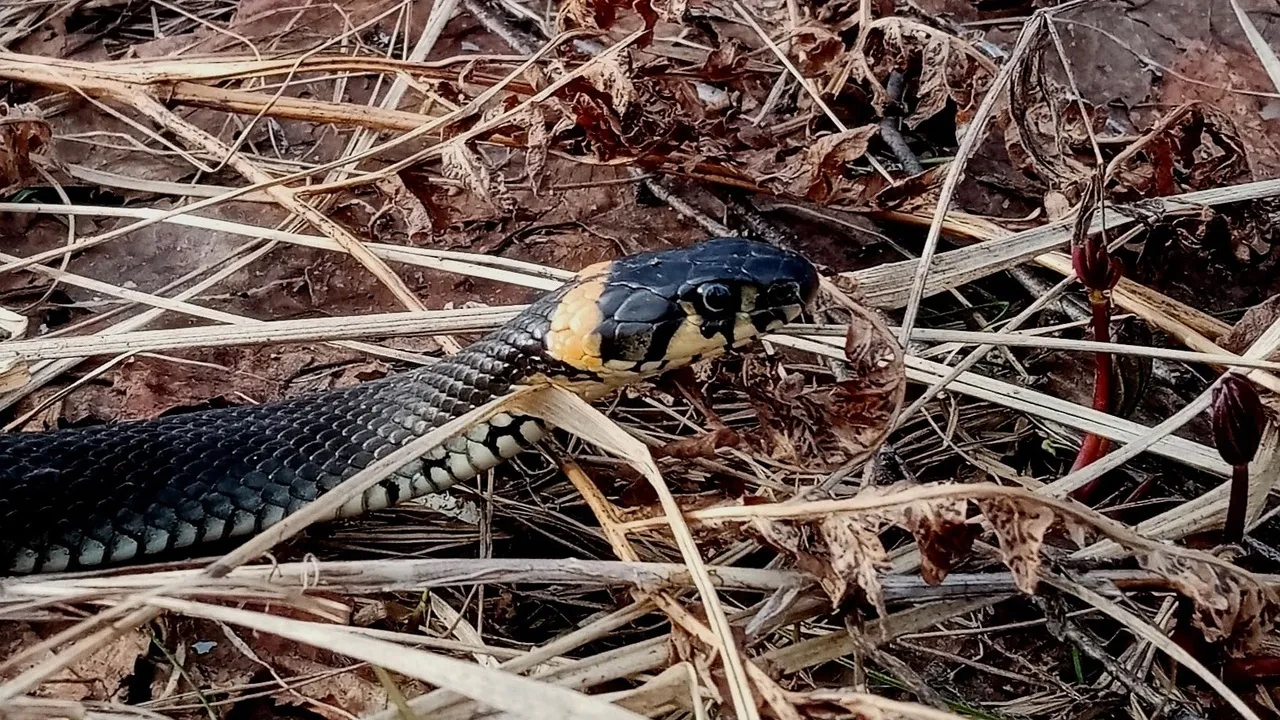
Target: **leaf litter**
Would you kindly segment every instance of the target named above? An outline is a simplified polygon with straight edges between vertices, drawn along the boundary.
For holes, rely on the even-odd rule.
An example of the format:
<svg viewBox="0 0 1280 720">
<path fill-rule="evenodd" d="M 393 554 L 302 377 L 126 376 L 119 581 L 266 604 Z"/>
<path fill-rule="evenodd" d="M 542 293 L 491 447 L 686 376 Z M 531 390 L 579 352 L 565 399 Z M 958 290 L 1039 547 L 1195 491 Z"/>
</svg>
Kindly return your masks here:
<svg viewBox="0 0 1280 720">
<path fill-rule="evenodd" d="M 271 4 L 127 6 L 106 24 L 98 8 L 75 8 L 39 36 L 17 37 L 14 49 L 120 62 L 63 66 L 92 96 L 108 77 L 129 87 L 111 97 L 116 117 L 43 76 L 0 57 L 0 78 L 18 99 L 0 124 L 0 183 L 8 201 L 168 207 L 242 185 L 176 126 L 156 130 L 129 117 L 153 91 L 181 108 L 183 82 L 204 94 L 189 120 L 215 133 L 235 126 L 250 160 L 278 176 L 340 157 L 354 124 L 388 138 L 465 107 L 424 141 L 436 158 L 387 171 L 399 150 L 382 149 L 350 176 L 310 197 L 358 236 L 573 269 L 625 252 L 683 244 L 706 235 L 694 224 L 773 229 L 833 273 L 911 258 L 951 162 L 969 162 L 947 239 L 963 244 L 986 240 L 983 223 L 1015 230 L 1070 217 L 1090 176 L 1105 171 L 1107 203 L 1129 203 L 1267 178 L 1266 101 L 1237 91 L 1258 74 L 1242 68 L 1210 90 L 1187 80 L 1243 45 L 1220 42 L 1182 14 L 1134 47 L 1185 36 L 1179 51 L 1210 43 L 1201 66 L 1172 54 L 1179 74 L 1145 88 L 1149 102 L 1132 103 L 1133 78 L 1092 78 L 1094 53 L 1074 56 L 1066 73 L 1043 31 L 1014 80 L 979 159 L 953 158 L 1013 45 L 1008 19 L 981 6 L 930 14 L 885 3 L 568 1 L 541 7 L 509 2 L 490 16 L 468 3 L 411 71 L 401 117 L 377 110 L 385 59 L 415 45 L 396 14 L 371 5 L 285 10 Z M 1063 564 L 1069 540 L 1139 523 L 1159 508 L 1196 499 L 1217 479 L 1145 456 L 1116 473 L 1121 489 L 1097 515 L 1005 493 L 969 499 L 945 493 L 998 467 L 1034 488 L 1066 472 L 1053 444 L 1075 442 L 1053 419 L 944 393 L 915 416 L 901 417 L 916 354 L 955 352 L 938 342 L 898 346 L 878 311 L 823 297 L 816 318 L 846 334 L 840 363 L 792 350 L 730 358 L 698 370 L 700 402 L 643 387 L 616 400 L 610 416 L 655 449 L 636 474 L 574 439 L 559 437 L 615 501 L 634 505 L 615 517 L 642 561 L 684 564 L 699 595 L 619 626 L 608 619 L 632 593 L 530 581 L 464 592 L 438 591 L 459 616 L 442 624 L 410 564 L 424 555 L 535 557 L 612 557 L 607 517 L 584 512 L 552 456 L 531 454 L 457 496 L 484 510 L 448 524 L 426 502 L 311 532 L 275 548 L 276 560 L 363 559 L 406 563 L 363 626 L 389 645 L 350 644 L 348 654 L 375 662 L 417 639 L 456 657 L 519 658 L 561 638 L 587 634 L 543 658 L 538 672 L 593 696 L 612 689 L 719 716 L 952 717 L 953 713 L 1042 717 L 1079 690 L 1059 682 L 1048 703 L 1008 677 L 1035 666 L 1058 678 L 1119 672 L 1086 662 L 1071 668 L 1058 641 L 1011 643 L 998 628 L 1037 611 L 1021 595 L 1061 592 L 1050 580 L 1069 576 L 1123 598 L 1150 624 L 1164 598 L 1179 597 L 1174 630 L 1191 628 L 1213 646 L 1204 663 L 1263 657 L 1275 647 L 1275 587 L 1249 572 L 1275 572 L 1265 548 L 1280 536 L 1263 521 L 1241 560 L 1186 550 L 1205 538 L 1123 543 L 1132 558 L 1115 567 Z M 259 693 L 305 717 L 378 716 L 399 693 L 415 704 L 442 664 L 401 666 L 389 683 L 348 656 L 299 653 L 308 644 L 341 645 L 338 625 L 303 626 L 283 608 L 240 590 L 217 600 L 250 610 L 223 615 L 219 605 L 166 600 L 171 616 L 208 615 L 256 628 L 226 673 L 204 672 L 186 626 L 152 644 L 132 630 L 65 669 L 100 679 L 78 685 L 49 674 L 36 692 L 75 686 L 74 700 L 142 702 L 119 693 L 148 662 L 172 668 L 150 690 L 167 716 L 243 717 Z M 66 270 L 165 295 L 168 283 L 242 263 L 195 297 L 253 319 L 388 311 L 403 307 L 357 262 L 323 251 L 280 245 L 255 258 L 217 237 L 133 234 L 69 257 Z M 290 349 L 277 354 L 178 352 L 74 371 L 82 381 L 40 417 L 53 425 L 155 415 L 367 381 L 442 345 L 371 337 L 397 353 L 392 360 Z M 1264 201 L 1178 214 L 1149 213 L 1120 249 L 1128 277 L 1232 320 L 1257 304 L 1231 331 L 1209 338 L 1237 352 L 1273 326 L 1275 208 Z M 996 275 L 1001 266 L 925 303 L 923 327 L 988 331 L 1046 288 Z M 77 290 L 54 296 L 47 285 L 13 285 L 8 273 L 0 302 L 29 332 L 96 331 L 121 302 Z M 858 641 L 899 661 L 824 652 L 868 620 L 883 628 L 959 588 L 991 598 L 986 610 L 939 616 L 913 645 L 938 653 L 925 663 L 886 631 Z M 429 307 L 524 303 L 531 293 L 488 277 L 395 263 L 392 268 Z M 69 229 L 52 214 L 31 221 L 3 215 L 8 251 L 27 256 L 66 244 Z M 0 618 L 11 655 L 38 645 L 55 616 L 117 604 L 117 596 L 40 608 L 34 627 Z M 630 525 L 736 507 L 758 513 L 745 523 L 695 524 L 689 538 Z M 278 103 L 250 77 L 266 48 L 284 54 L 302 86 L 286 84 Z M 525 70 L 508 56 L 512 31 L 571 31 Z M 1014 353 L 973 370 L 1037 386 L 1034 357 Z M 754 664 L 771 650 L 811 653 L 805 672 L 768 678 Z M 271 204 L 225 202 L 214 207 L 270 229 L 288 218 Z M 1152 375 L 1169 390 L 1202 385 L 1211 369 L 1155 364 Z M 774 517 L 772 510 L 853 499 L 865 508 Z M 749 641 L 741 630 L 762 603 L 778 631 Z M 1183 686 L 1208 716 L 1239 699 Z M 719 564 L 762 573 L 744 586 L 716 586 Z M 763 581 L 781 567 L 801 569 L 813 583 L 778 588 Z M 1047 21 L 1076 48 L 1085 29 L 1069 14 Z M 1262 677 L 1239 692 L 1261 707 L 1280 698 Z M 1085 616 L 1073 637 L 1111 636 L 1116 624 Z M 231 63 L 215 84 L 184 51 Z M 1072 317 L 1035 316 L 1041 330 L 1073 338 Z M 1159 686 L 1169 678 L 1148 662 L 1124 680 Z M 697 682 L 664 683 L 679 658 L 690 662 Z M 528 97 L 572 71 L 580 75 L 537 104 Z M 76 226 L 80 236 L 120 227 L 105 219 Z M 897 505 L 892 498 L 936 487 L 945 492 Z M 803 88 L 773 54 L 776 46 L 806 79 Z M 537 703 L 506 703 L 506 711 L 536 717 Z M 480 707 L 463 703 L 441 717 L 475 717 Z M 162 74 L 132 58 L 167 56 Z M 621 480 L 643 476 L 648 493 L 629 492 Z M 599 51 L 640 30 L 624 52 Z M 902 147 L 926 170 L 907 175 Z M 870 659 L 877 675 L 844 676 Z M 579 661 L 594 668 L 590 678 L 564 670 Z M 265 641 L 276 630 L 300 642 Z M 741 21 L 744 9 L 768 37 Z"/>
</svg>

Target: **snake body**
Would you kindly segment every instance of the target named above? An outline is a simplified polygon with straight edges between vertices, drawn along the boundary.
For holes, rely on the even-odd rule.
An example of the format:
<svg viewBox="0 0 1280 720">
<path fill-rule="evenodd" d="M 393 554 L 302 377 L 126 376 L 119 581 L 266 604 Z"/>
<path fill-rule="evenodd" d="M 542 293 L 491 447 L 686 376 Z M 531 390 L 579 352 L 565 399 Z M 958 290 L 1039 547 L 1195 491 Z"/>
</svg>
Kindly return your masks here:
<svg viewBox="0 0 1280 720">
<path fill-rule="evenodd" d="M 451 357 L 424 367 L 353 387 L 270 404 L 193 412 L 148 420 L 37 433 L 0 434 L 0 575 L 53 572 L 193 555 L 210 544 L 259 533 L 405 443 L 524 383 L 561 383 L 590 398 L 663 371 L 721 353 L 796 318 L 817 290 L 814 266 L 795 253 L 745 239 L 718 239 L 681 249 L 640 254 L 588 267 L 566 284 L 535 301 L 517 317 Z M 535 418 L 500 412 L 435 448 L 340 509 L 336 517 L 350 517 L 442 490 L 498 465 L 542 438 L 545 429 Z"/>
</svg>

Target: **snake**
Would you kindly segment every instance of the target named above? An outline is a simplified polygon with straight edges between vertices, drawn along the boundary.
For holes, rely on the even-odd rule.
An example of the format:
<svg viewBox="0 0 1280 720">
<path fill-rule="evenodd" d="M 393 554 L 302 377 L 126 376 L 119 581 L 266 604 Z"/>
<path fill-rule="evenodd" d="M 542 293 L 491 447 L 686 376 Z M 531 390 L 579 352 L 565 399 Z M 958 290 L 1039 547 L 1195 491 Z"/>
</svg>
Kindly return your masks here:
<svg viewBox="0 0 1280 720">
<path fill-rule="evenodd" d="M 534 300 L 511 320 L 452 355 L 424 366 L 349 387 L 268 403 L 191 411 L 147 419 L 44 431 L 0 433 L 0 576 L 61 572 L 193 557 L 219 544 L 261 533 L 360 471 L 409 442 L 522 385 L 558 384 L 590 401 L 668 371 L 730 352 L 798 318 L 816 295 L 819 277 L 813 264 L 797 252 L 750 238 L 716 238 L 687 246 L 630 255 L 586 267 L 557 288 Z M 501 410 L 438 445 L 343 505 L 330 519 L 351 518 L 444 490 L 489 470 L 541 441 L 549 429 L 540 418 Z"/>
</svg>

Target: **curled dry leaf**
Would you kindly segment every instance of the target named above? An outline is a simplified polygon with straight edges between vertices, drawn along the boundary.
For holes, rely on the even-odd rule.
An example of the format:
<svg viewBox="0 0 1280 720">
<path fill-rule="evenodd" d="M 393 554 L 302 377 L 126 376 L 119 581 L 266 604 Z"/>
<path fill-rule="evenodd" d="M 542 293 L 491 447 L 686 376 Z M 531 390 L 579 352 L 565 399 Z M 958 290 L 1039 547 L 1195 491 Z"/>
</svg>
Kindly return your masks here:
<svg viewBox="0 0 1280 720">
<path fill-rule="evenodd" d="M 878 536 L 879 523 L 875 517 L 860 518 L 851 514 L 833 514 L 822 519 L 818 526 L 819 534 L 829 552 L 829 573 L 819 576 L 819 581 L 834 605 L 838 605 L 848 595 L 851 585 L 857 588 L 876 609 L 881 618 L 887 615 L 882 588 L 877 572 L 888 565 L 886 552 Z"/>
<path fill-rule="evenodd" d="M 922 578 L 932 586 L 942 582 L 959 560 L 968 554 L 979 531 L 978 527 L 966 522 L 968 504 L 966 500 L 941 501 L 912 503 L 903 509 L 902 525 L 914 535 L 920 554 Z"/>
<path fill-rule="evenodd" d="M 630 65 L 629 56 L 625 54 L 616 54 L 595 61 L 582 73 L 582 78 L 596 89 L 609 97 L 613 110 L 620 116 L 625 115 L 631 108 L 637 97 L 637 91 L 632 79 L 633 71 Z"/>
<path fill-rule="evenodd" d="M 1086 101 L 1077 101 L 1069 90 L 1051 78 L 1044 65 L 1042 53 L 1034 53 L 1014 73 L 1011 81 L 1009 106 L 999 115 L 1004 131 L 1004 142 L 1011 161 L 1024 172 L 1037 176 L 1051 187 L 1066 188 L 1092 175 L 1093 154 L 1090 135 L 1102 135 L 1107 118 L 1105 109 L 1096 107 Z M 1086 115 L 1081 114 L 1082 104 Z"/>
<path fill-rule="evenodd" d="M 797 66 L 806 78 L 817 79 L 837 71 L 844 66 L 846 49 L 844 43 L 837 34 L 819 24 L 809 24 L 795 29 L 792 34 L 790 47 L 798 60 Z"/>
<path fill-rule="evenodd" d="M 1202 562 L 1194 562 L 1165 552 L 1155 551 L 1138 557 L 1140 564 L 1146 569 L 1159 574 L 1192 603 L 1192 621 L 1209 642 L 1225 644 L 1230 651 L 1241 653 L 1256 648 L 1264 637 L 1270 635 L 1280 609 L 1280 598 L 1274 589 L 1259 582 L 1244 571 L 1233 571 Z"/>
<path fill-rule="evenodd" d="M 881 615 L 885 615 L 883 593 L 877 573 L 886 563 L 887 555 L 878 537 L 880 521 L 876 515 L 835 514 L 813 522 L 754 518 L 747 527 L 763 542 L 793 558 L 800 569 L 814 576 L 835 606 L 841 605 L 855 588 L 861 592 L 859 600 L 872 604 Z"/>
<path fill-rule="evenodd" d="M 529 183 L 536 196 L 543 183 L 552 136 L 547 124 L 547 120 L 541 108 L 536 105 L 530 105 L 517 116 L 517 122 L 526 131 L 526 172 Z"/>
<path fill-rule="evenodd" d="M 1146 198 L 1219 187 L 1248 180 L 1251 176 L 1245 145 L 1238 127 L 1231 117 L 1209 104 L 1196 102 L 1180 106 L 1155 121 L 1143 137 L 1121 153 L 1122 158 L 1113 174 L 1115 199 Z"/>
<path fill-rule="evenodd" d="M 380 178 L 375 184 L 375 188 L 385 199 L 384 210 L 389 210 L 400 222 L 409 240 L 415 243 L 429 238 L 434 234 L 435 224 L 428 209 L 415 193 L 409 190 L 400 175 L 391 175 Z"/>
<path fill-rule="evenodd" d="M 599 159 L 608 161 L 618 157 L 674 153 L 679 143 L 673 144 L 676 128 L 683 125 L 686 131 L 679 137 L 688 137 L 689 126 L 705 115 L 707 107 L 686 87 L 668 87 L 660 80 L 641 76 L 632 68 L 630 59 L 622 54 L 594 62 L 583 71 L 583 76 L 569 83 L 562 92 L 572 115 L 572 127 L 580 131 L 568 133 L 572 139 L 585 134 L 587 148 Z M 688 100 L 686 108 L 678 106 L 678 97 Z"/>
<path fill-rule="evenodd" d="M 744 388 L 759 416 L 767 452 L 777 458 L 801 461 L 810 468 L 829 467 L 860 462 L 872 456 L 883 443 L 903 403 L 906 387 L 905 362 L 901 348 L 889 330 L 872 311 L 860 307 L 851 314 L 845 352 L 851 374 L 850 379 L 834 384 L 807 389 L 803 374 L 778 372 L 761 356 L 748 356 L 744 361 Z"/>
<path fill-rule="evenodd" d="M 1236 354 L 1241 354 L 1251 346 L 1280 316 L 1280 294 L 1276 294 L 1248 309 L 1219 343 L 1223 349 Z"/>
<path fill-rule="evenodd" d="M 1012 573 L 1015 584 L 1021 592 L 1033 595 L 1038 584 L 1038 574 L 1041 562 L 1040 552 L 1045 534 L 1053 523 L 1055 516 L 1051 510 L 1041 505 L 1030 503 L 1018 498 L 1000 497 L 978 500 L 978 505 L 991 524 L 997 536 L 1002 560 Z"/>
<path fill-rule="evenodd" d="M 955 108 L 956 141 L 960 141 L 994 77 L 994 66 L 977 54 L 965 40 L 902 17 L 883 17 L 869 27 L 866 41 L 862 47 L 865 58 L 864 80 L 872 91 L 872 104 L 882 113 L 891 99 L 880 80 L 887 77 L 891 71 L 919 66 L 920 74 L 915 93 L 915 107 L 907 119 L 908 126 L 914 128 L 947 109 L 949 104 Z"/>
<path fill-rule="evenodd" d="M 958 38 L 931 34 L 921 53 L 921 70 L 915 108 L 906 119 L 907 125 L 913 129 L 946 110 L 949 103 L 955 108 L 955 136 L 957 144 L 961 142 L 991 80 L 991 75 L 966 52 L 966 48 L 957 47 Z"/>
<path fill-rule="evenodd" d="M 652 31 L 660 16 L 652 0 L 569 0 L 562 4 L 559 17 L 561 28 L 566 29 L 571 25 L 608 30 L 617 22 L 620 11 L 632 10 L 642 19 L 646 30 Z"/>
<path fill-rule="evenodd" d="M 32 153 L 41 151 L 50 143 L 52 132 L 47 122 L 36 112 L 0 104 L 0 193 L 7 194 L 26 186 L 39 176 L 31 159 Z"/>
<path fill-rule="evenodd" d="M 493 173 L 478 153 L 460 141 L 453 141 L 448 144 L 441 156 L 442 168 L 445 176 L 460 181 L 467 189 L 483 199 L 505 214 L 513 214 L 518 206 L 518 202 L 506 187 L 505 179 L 501 173 Z"/>
<path fill-rule="evenodd" d="M 903 403 L 907 386 L 904 354 L 896 339 L 872 309 L 858 308 L 851 316 L 846 334 L 845 353 L 852 378 L 837 383 L 830 395 L 830 414 L 833 432 L 853 457 L 869 458 L 883 443 Z"/>
<path fill-rule="evenodd" d="M 700 681 L 700 691 L 709 693 L 710 699 L 717 703 L 722 703 L 728 694 L 724 681 L 723 672 L 719 671 L 716 653 L 704 643 L 687 632 L 679 623 L 672 624 L 670 636 L 676 657 L 692 666 Z M 694 615 L 700 615 L 695 608 Z"/>
<path fill-rule="evenodd" d="M 865 183 L 849 176 L 850 164 L 865 157 L 870 140 L 879 132 L 879 125 L 865 125 L 820 138 L 793 161 L 789 175 L 793 180 L 791 193 L 819 203 L 864 198 L 869 194 Z"/>
</svg>

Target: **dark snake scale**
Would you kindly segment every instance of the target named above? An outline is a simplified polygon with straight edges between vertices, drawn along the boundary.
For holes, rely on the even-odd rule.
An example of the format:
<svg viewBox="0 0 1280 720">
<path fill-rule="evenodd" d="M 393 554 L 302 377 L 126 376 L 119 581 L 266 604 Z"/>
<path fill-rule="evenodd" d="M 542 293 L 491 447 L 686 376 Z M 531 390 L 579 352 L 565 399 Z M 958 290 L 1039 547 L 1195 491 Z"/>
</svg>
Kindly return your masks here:
<svg viewBox="0 0 1280 720">
<path fill-rule="evenodd" d="M 149 420 L 38 433 L 0 434 L 0 575 L 51 572 L 198 555 L 204 546 L 259 533 L 405 443 L 524 383 L 559 382 L 590 399 L 662 371 L 721 353 L 796 318 L 817 290 L 814 267 L 800 255 L 746 239 L 718 239 L 681 249 L 641 254 L 589 267 L 565 285 L 535 301 L 517 317 L 455 355 L 431 365 L 353 387 L 270 404 L 193 412 Z M 443 490 L 498 465 L 542 438 L 545 428 L 533 418 L 501 412 L 430 451 L 343 507 L 336 517 L 351 517 Z"/>
</svg>

